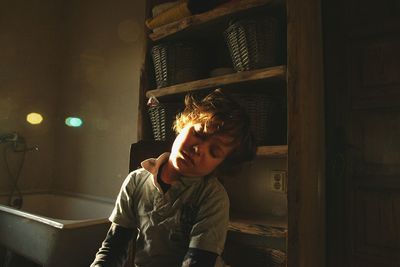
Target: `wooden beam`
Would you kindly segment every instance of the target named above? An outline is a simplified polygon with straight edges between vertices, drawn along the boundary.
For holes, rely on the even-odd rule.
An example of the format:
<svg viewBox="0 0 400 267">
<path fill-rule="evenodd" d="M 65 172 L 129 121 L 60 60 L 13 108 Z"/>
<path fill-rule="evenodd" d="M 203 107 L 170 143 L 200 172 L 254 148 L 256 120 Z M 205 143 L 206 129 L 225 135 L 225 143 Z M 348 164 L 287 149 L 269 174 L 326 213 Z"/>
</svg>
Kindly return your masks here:
<svg viewBox="0 0 400 267">
<path fill-rule="evenodd" d="M 321 8 L 320 0 L 309 0 L 303 1 L 287 0 L 287 37 L 288 51 L 287 55 L 288 107 L 288 255 L 288 267 L 325 267 L 325 166 L 324 97 L 322 51 Z"/>
</svg>

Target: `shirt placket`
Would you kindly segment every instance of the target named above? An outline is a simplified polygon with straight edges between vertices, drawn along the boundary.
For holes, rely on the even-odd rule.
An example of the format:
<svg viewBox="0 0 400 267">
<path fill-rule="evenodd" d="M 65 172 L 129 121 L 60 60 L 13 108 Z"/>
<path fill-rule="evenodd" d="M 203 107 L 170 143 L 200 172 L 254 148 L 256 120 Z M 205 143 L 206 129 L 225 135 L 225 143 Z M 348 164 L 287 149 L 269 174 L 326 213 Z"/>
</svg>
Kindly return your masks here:
<svg viewBox="0 0 400 267">
<path fill-rule="evenodd" d="M 152 215 L 152 219 L 153 223 L 157 225 L 161 223 L 169 220 L 174 218 L 176 214 L 179 209 L 179 197 L 182 190 L 185 190 L 180 183 L 172 185 L 169 190 L 165 193 L 158 192 L 157 196 L 154 198 Z"/>
</svg>

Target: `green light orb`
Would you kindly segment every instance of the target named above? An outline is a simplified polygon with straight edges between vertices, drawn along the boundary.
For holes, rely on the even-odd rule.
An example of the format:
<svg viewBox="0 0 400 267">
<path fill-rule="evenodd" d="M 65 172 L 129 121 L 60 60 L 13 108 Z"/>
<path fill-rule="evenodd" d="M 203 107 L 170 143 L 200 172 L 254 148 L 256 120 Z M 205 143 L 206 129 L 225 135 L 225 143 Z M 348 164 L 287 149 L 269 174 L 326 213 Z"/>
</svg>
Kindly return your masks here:
<svg viewBox="0 0 400 267">
<path fill-rule="evenodd" d="M 65 123 L 67 126 L 72 127 L 81 127 L 83 124 L 83 120 L 81 118 L 75 117 L 68 117 L 67 119 L 66 117 Z"/>
</svg>

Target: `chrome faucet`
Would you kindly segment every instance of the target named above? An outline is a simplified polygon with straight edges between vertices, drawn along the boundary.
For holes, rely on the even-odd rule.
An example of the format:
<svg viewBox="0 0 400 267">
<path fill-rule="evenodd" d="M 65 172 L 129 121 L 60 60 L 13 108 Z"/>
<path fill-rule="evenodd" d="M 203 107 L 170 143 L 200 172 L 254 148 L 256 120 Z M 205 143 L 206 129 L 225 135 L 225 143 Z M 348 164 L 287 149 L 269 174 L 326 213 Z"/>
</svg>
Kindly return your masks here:
<svg viewBox="0 0 400 267">
<path fill-rule="evenodd" d="M 40 148 L 36 145 L 35 145 L 32 147 L 26 147 L 26 143 L 25 138 L 20 135 L 16 132 L 12 132 L 14 133 L 9 133 L 0 135 L 0 144 L 3 143 L 12 143 L 14 148 L 14 152 L 21 152 L 38 151 L 39 149 Z M 23 148 L 21 148 L 20 144 L 23 144 Z"/>
<path fill-rule="evenodd" d="M 6 143 L 13 142 L 17 142 L 18 138 L 18 134 L 15 132 L 11 133 L 9 133 L 0 135 L 0 143 Z"/>
</svg>

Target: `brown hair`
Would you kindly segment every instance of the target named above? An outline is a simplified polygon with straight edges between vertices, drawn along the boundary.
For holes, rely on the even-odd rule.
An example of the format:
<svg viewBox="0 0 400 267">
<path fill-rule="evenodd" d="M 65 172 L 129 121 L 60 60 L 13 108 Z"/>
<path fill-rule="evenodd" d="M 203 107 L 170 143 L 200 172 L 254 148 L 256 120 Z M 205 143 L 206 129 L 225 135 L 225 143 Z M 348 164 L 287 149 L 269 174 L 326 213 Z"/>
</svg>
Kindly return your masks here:
<svg viewBox="0 0 400 267">
<path fill-rule="evenodd" d="M 201 100 L 196 99 L 195 95 L 189 94 L 185 96 L 185 108 L 183 112 L 177 115 L 173 128 L 177 134 L 188 124 L 202 123 L 207 128 L 213 129 L 212 134 L 226 134 L 234 138 L 236 147 L 225 160 L 221 166 L 228 167 L 254 158 L 256 149 L 255 141 L 252 133 L 250 129 L 250 119 L 244 109 L 229 95 L 220 89 L 216 89 Z"/>
</svg>

